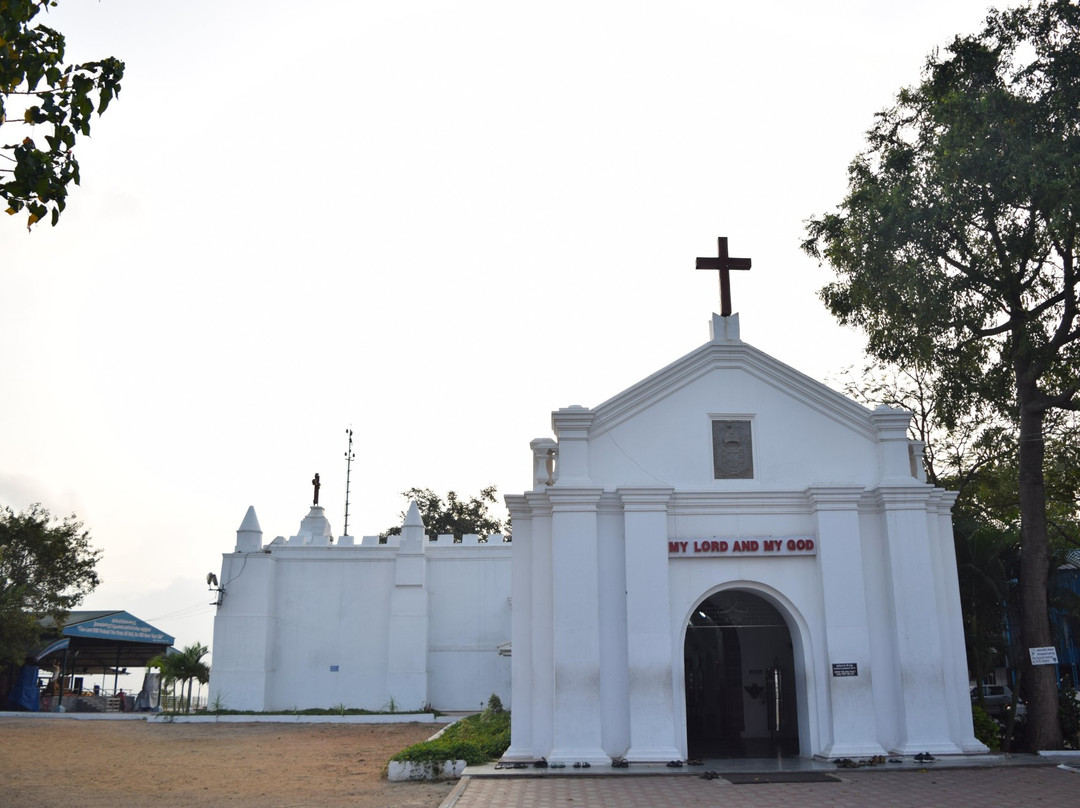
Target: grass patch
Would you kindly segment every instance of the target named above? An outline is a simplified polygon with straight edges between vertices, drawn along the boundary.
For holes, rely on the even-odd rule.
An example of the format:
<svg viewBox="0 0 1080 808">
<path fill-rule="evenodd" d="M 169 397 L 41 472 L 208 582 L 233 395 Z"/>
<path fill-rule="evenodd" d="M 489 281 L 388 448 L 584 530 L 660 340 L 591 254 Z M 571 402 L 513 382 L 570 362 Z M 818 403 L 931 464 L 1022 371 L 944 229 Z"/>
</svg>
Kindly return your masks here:
<svg viewBox="0 0 1080 808">
<path fill-rule="evenodd" d="M 506 711 L 495 712 L 486 710 L 481 714 L 467 717 L 448 727 L 438 738 L 411 746 L 394 755 L 390 760 L 402 762 L 416 762 L 454 760 L 465 760 L 468 765 L 478 765 L 501 756 L 510 745 L 510 713 Z"/>
</svg>

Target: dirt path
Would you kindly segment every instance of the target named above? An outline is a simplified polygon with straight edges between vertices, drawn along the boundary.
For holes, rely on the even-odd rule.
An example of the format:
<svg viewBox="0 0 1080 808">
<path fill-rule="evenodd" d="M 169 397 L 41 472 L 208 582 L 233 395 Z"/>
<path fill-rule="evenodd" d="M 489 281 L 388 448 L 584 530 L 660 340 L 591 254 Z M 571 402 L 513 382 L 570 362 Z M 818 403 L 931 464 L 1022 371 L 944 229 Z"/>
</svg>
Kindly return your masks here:
<svg viewBox="0 0 1080 808">
<path fill-rule="evenodd" d="M 455 783 L 391 783 L 380 776 L 390 755 L 437 732 L 441 725 L 415 723 L 370 725 L 238 724 L 148 724 L 142 721 L 0 718 L 0 804 L 8 808 L 124 808 L 156 804 L 173 808 L 318 806 L 322 808 L 437 808 Z"/>
</svg>

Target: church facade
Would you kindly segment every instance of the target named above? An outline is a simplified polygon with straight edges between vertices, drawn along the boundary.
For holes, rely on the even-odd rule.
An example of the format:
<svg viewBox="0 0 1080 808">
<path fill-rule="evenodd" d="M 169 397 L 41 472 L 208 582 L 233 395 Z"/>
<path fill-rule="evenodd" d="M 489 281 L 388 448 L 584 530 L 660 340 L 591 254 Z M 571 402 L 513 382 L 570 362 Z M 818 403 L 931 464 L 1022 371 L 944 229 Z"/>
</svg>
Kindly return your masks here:
<svg viewBox="0 0 1080 808">
<path fill-rule="evenodd" d="M 532 441 L 532 490 L 507 497 L 514 541 L 428 541 L 414 505 L 398 539 L 333 537 L 322 508 L 314 504 L 295 536 L 266 542 L 251 508 L 222 567 L 209 698 L 228 708 L 262 710 L 327 706 L 475 709 L 494 692 L 512 707 L 512 742 L 505 759 L 605 765 L 614 757 L 646 763 L 723 756 L 859 757 L 886 754 L 976 754 L 988 751 L 973 735 L 951 516 L 955 496 L 924 481 L 921 446 L 906 437 L 910 413 L 888 408 L 868 409 L 741 341 L 738 315 L 713 315 L 710 341 L 597 407 L 570 406 L 552 413 L 553 436 Z"/>
<path fill-rule="evenodd" d="M 506 498 L 514 524 L 512 587 L 512 742 L 505 759 L 605 764 L 612 758 L 651 762 L 727 755 L 852 757 L 885 754 L 973 754 L 987 751 L 973 736 L 951 517 L 954 495 L 924 482 L 920 446 L 906 437 L 910 413 L 885 407 L 871 411 L 741 341 L 737 316 L 714 316 L 709 342 L 595 408 L 572 406 L 552 413 L 555 438 L 533 440 L 533 490 Z"/>
</svg>

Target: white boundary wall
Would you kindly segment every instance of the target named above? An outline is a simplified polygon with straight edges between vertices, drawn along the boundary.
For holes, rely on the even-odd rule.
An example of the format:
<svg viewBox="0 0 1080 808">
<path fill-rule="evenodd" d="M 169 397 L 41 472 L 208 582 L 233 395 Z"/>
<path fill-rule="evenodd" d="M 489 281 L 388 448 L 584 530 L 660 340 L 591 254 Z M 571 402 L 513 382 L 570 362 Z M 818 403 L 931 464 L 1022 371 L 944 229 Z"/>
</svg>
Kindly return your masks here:
<svg viewBox="0 0 1080 808">
<path fill-rule="evenodd" d="M 416 710 L 428 705 L 441 710 L 479 709 L 493 693 L 510 703 L 510 660 L 498 652 L 510 640 L 511 545 L 496 534 L 486 544 L 469 535 L 456 545 L 448 535 L 429 541 L 413 504 L 401 535 L 380 546 L 376 537 L 366 537 L 357 545 L 352 537 L 342 537 L 334 544 L 321 506 L 312 506 L 297 535 L 264 545 L 253 507 L 238 531 L 235 552 L 224 554 L 219 584 L 225 591 L 216 616 L 209 702 L 227 709 L 266 711 L 315 707 Z"/>
</svg>

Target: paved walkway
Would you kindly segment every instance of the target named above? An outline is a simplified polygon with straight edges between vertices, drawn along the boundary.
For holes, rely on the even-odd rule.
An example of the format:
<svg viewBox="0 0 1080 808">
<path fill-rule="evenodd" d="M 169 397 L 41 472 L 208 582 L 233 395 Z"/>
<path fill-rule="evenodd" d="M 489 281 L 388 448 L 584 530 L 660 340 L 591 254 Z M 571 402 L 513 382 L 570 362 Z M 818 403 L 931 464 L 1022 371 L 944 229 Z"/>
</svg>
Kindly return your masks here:
<svg viewBox="0 0 1080 808">
<path fill-rule="evenodd" d="M 953 768 L 911 767 L 888 769 L 837 770 L 829 765 L 827 773 L 837 781 L 812 783 L 736 784 L 724 779 L 702 780 L 701 769 L 683 770 L 669 774 L 610 776 L 609 772 L 587 774 L 576 771 L 540 772 L 524 776 L 465 776 L 440 808 L 664 808 L 716 808 L 733 804 L 743 808 L 864 808 L 871 805 L 893 808 L 927 808 L 941 806 L 971 806 L 975 808 L 1019 808 L 1027 805 L 1042 808 L 1077 808 L 1080 804 L 1080 767 L 1030 759 L 992 766 Z M 809 768 L 825 770 L 821 765 Z"/>
</svg>

